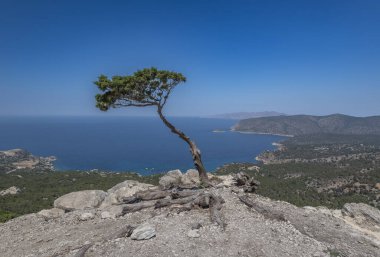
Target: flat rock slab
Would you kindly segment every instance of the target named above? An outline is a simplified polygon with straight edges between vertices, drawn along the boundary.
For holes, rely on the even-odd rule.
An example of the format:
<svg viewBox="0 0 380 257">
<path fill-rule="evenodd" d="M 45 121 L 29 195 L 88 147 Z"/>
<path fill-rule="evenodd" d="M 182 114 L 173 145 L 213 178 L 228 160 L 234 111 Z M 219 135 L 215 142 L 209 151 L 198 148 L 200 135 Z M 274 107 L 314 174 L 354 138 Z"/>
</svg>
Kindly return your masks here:
<svg viewBox="0 0 380 257">
<path fill-rule="evenodd" d="M 74 192 L 64 195 L 60 197 L 54 201 L 54 207 L 57 208 L 62 209 L 66 211 L 78 210 L 91 209 L 96 208 L 102 203 L 105 198 L 107 194 L 106 192 L 99 190 L 86 190 Z"/>
</svg>

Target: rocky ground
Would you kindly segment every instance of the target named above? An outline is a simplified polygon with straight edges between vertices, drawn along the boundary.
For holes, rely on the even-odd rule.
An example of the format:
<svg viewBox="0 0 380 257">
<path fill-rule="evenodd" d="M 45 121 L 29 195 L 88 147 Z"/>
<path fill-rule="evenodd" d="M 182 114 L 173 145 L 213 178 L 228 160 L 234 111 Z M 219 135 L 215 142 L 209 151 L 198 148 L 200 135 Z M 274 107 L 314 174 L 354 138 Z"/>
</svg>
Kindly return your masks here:
<svg viewBox="0 0 380 257">
<path fill-rule="evenodd" d="M 97 190 L 82 191 L 63 196 L 55 201 L 55 209 L 45 210 L 39 213 L 22 216 L 0 225 L 0 256 L 116 256 L 270 256 L 380 256 L 380 211 L 365 204 L 346 204 L 342 210 L 332 210 L 322 207 L 306 207 L 300 208 L 285 202 L 276 201 L 254 194 L 248 194 L 235 185 L 231 175 L 217 178 L 220 183 L 214 188 L 205 190 L 221 197 L 225 200 L 220 212 L 226 225 L 224 228 L 211 222 L 208 208 L 195 208 L 188 211 L 178 213 L 174 206 L 157 209 L 151 207 L 123 215 L 124 204 L 122 199 L 147 190 L 156 190 L 153 186 L 132 181 L 126 181 L 105 192 Z M 183 174 L 174 171 L 160 180 L 161 188 L 166 188 L 177 183 L 199 183 L 193 174 Z M 128 233 L 119 233 L 124 228 L 134 228 Z M 83 249 L 89 248 L 83 255 Z M 239 199 L 246 199 L 245 204 Z"/>
</svg>

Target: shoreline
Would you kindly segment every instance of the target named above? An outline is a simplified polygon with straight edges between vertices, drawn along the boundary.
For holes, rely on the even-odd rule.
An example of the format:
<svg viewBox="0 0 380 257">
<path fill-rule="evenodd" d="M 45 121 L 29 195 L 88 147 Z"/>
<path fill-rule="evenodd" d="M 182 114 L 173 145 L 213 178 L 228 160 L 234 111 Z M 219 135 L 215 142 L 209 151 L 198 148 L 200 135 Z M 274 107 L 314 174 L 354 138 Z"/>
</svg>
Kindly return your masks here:
<svg viewBox="0 0 380 257">
<path fill-rule="evenodd" d="M 281 134 L 271 133 L 260 132 L 244 131 L 239 131 L 232 128 L 232 129 L 229 130 L 232 132 L 234 132 L 244 134 L 249 134 L 266 135 L 281 136 L 286 137 L 294 137 L 294 135 Z"/>
</svg>

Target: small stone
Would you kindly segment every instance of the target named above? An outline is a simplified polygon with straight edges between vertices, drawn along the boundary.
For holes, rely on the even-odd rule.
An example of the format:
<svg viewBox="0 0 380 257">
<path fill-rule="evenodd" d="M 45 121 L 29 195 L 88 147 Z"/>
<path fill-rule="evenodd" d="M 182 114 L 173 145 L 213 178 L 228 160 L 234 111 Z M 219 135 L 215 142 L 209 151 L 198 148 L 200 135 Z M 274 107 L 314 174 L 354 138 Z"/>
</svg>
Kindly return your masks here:
<svg viewBox="0 0 380 257">
<path fill-rule="evenodd" d="M 79 218 L 81 221 L 85 221 L 89 220 L 94 219 L 95 215 L 93 213 L 87 212 L 86 213 L 82 213 Z"/>
<path fill-rule="evenodd" d="M 193 238 L 198 238 L 200 237 L 199 230 L 197 229 L 193 229 L 189 231 L 187 235 L 188 237 Z"/>
<path fill-rule="evenodd" d="M 156 234 L 155 228 L 148 224 L 145 224 L 138 226 L 133 232 L 130 239 L 135 240 L 146 240 L 151 238 L 155 236 Z"/>
</svg>

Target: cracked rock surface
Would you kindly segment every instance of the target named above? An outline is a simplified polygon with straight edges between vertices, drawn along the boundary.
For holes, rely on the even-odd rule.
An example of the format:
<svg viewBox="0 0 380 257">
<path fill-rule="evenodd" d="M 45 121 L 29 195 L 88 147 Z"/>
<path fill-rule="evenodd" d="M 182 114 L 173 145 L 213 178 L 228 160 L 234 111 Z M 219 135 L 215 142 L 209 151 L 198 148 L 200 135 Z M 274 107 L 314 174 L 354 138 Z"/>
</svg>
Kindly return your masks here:
<svg viewBox="0 0 380 257">
<path fill-rule="evenodd" d="M 0 256 L 26 256 L 31 257 L 56 256 L 75 256 L 82 245 L 93 243 L 84 256 L 88 257 L 159 256 L 246 256 L 291 257 L 300 256 L 304 257 L 331 256 L 373 257 L 380 256 L 380 235 L 378 231 L 367 227 L 363 218 L 356 222 L 354 213 L 364 213 L 359 211 L 360 206 L 355 205 L 355 210 L 348 215 L 340 210 L 331 210 L 321 207 L 308 207 L 300 208 L 285 202 L 272 200 L 255 194 L 247 195 L 254 204 L 267 212 L 282 213 L 283 220 L 271 219 L 240 201 L 237 194 L 243 194 L 231 186 L 211 189 L 225 200 L 221 210 L 226 226 L 224 230 L 210 222 L 209 210 L 200 208 L 178 213 L 169 208 L 156 209 L 152 207 L 136 212 L 110 218 L 101 218 L 102 209 L 78 210 L 63 213 L 59 216 L 47 219 L 38 214 L 31 214 L 19 217 L 0 225 Z M 103 239 L 127 225 L 133 226 L 142 231 L 134 231 L 135 235 L 108 240 Z M 371 209 L 372 215 L 378 215 L 379 210 Z M 371 226 L 379 226 L 375 221 L 371 218 Z M 145 240 L 132 240 L 138 237 Z"/>
</svg>

